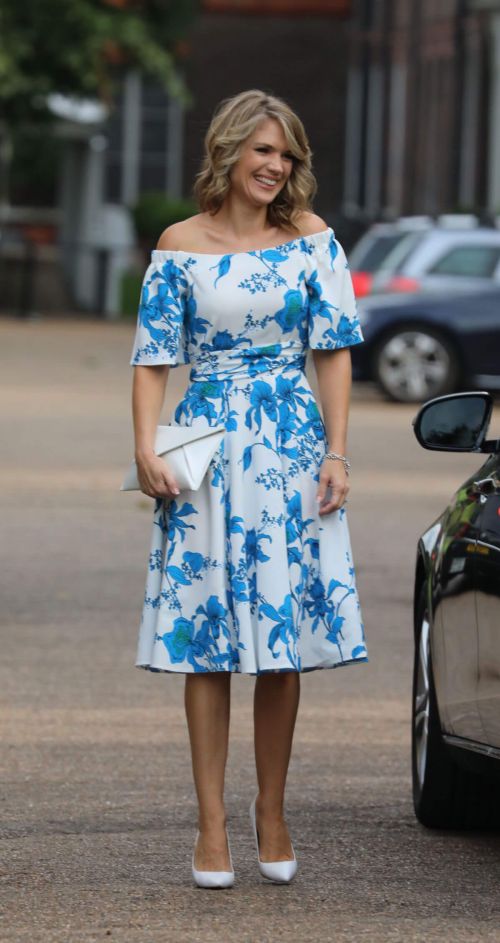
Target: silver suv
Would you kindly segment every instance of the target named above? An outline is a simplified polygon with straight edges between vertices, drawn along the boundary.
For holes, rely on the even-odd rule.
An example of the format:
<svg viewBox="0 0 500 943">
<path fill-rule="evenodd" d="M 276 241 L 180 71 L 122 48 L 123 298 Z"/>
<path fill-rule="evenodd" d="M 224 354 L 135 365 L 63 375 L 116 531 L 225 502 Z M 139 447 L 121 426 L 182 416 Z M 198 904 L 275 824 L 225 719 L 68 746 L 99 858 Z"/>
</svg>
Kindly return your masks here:
<svg viewBox="0 0 500 943">
<path fill-rule="evenodd" d="M 372 293 L 389 292 L 443 292 L 460 290 L 475 291 L 500 285 L 500 229 L 477 226 L 473 228 L 446 228 L 441 225 L 435 225 L 430 228 L 406 234 L 385 257 L 372 279 L 371 289 Z"/>
<path fill-rule="evenodd" d="M 349 252 L 349 264 L 356 296 L 360 298 L 371 293 L 374 276 L 380 269 L 389 255 L 400 245 L 406 242 L 409 236 L 430 229 L 434 224 L 433 218 L 426 216 L 400 217 L 396 222 L 382 222 L 372 224 Z"/>
</svg>

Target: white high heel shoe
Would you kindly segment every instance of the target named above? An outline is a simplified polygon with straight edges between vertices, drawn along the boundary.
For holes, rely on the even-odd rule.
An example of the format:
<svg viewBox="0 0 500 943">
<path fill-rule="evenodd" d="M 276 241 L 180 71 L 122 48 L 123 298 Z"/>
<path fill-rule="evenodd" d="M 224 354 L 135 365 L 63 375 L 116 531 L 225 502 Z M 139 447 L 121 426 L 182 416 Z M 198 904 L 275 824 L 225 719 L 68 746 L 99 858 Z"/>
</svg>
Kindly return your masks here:
<svg viewBox="0 0 500 943">
<path fill-rule="evenodd" d="M 261 861 L 260 857 L 258 835 L 256 823 L 256 817 L 255 806 L 257 797 L 255 797 L 250 806 L 249 812 L 254 834 L 257 852 L 259 869 L 262 876 L 276 883 L 290 883 L 293 879 L 297 871 L 298 865 L 294 850 L 292 844 L 292 849 L 293 859 L 273 862 L 265 862 Z"/>
<path fill-rule="evenodd" d="M 229 843 L 228 844 L 231 871 L 205 871 L 197 870 L 194 864 L 195 852 L 200 832 L 197 831 L 192 857 L 192 875 L 195 882 L 199 887 L 208 888 L 230 888 L 234 883 L 235 876 Z"/>
</svg>

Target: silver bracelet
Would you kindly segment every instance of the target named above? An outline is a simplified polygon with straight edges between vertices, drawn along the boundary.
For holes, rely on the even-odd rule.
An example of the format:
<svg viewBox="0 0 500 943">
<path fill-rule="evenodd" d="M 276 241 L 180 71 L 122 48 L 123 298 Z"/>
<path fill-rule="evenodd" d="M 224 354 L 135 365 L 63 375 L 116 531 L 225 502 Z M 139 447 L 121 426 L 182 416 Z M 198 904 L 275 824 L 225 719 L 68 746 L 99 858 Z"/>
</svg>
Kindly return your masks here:
<svg viewBox="0 0 500 943">
<path fill-rule="evenodd" d="M 349 475 L 349 470 L 351 466 L 350 462 L 348 461 L 347 457 L 334 452 L 327 452 L 324 457 L 325 458 L 341 461 L 344 465 L 345 470 L 347 475 Z"/>
</svg>

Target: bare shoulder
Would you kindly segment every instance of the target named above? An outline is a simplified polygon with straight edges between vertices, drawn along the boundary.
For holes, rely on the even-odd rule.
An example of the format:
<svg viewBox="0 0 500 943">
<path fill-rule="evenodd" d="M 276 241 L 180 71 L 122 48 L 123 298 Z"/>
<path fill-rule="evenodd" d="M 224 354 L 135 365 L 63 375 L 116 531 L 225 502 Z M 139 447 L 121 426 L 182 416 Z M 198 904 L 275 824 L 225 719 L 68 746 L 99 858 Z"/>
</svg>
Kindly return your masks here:
<svg viewBox="0 0 500 943">
<path fill-rule="evenodd" d="M 312 235 L 328 229 L 327 223 L 319 216 L 312 212 L 304 211 L 301 215 L 298 221 L 298 225 L 300 229 L 300 235 L 305 236 Z"/>
<path fill-rule="evenodd" d="M 189 250 L 199 231 L 199 222 L 200 214 L 175 223 L 167 227 L 162 233 L 158 241 L 156 248 L 160 250 L 182 251 Z"/>
</svg>

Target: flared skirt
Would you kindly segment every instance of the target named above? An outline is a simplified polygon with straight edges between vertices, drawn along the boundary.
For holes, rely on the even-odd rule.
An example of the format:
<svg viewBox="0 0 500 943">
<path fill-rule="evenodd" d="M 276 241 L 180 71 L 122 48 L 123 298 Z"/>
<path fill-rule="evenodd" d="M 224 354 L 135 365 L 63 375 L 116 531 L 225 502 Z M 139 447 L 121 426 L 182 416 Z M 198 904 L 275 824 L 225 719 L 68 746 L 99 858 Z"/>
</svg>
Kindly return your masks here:
<svg viewBox="0 0 500 943">
<path fill-rule="evenodd" d="M 256 674 L 272 671 L 306 671 L 368 661 L 345 508 L 320 516 L 316 499 L 320 465 L 327 447 L 324 423 L 304 370 L 295 368 L 251 378 L 193 381 L 172 413 L 168 424 L 224 424 L 227 430 L 198 491 L 183 491 L 172 499 L 155 498 L 151 543 L 135 666 L 150 670 L 188 673 L 214 671 Z"/>
</svg>

